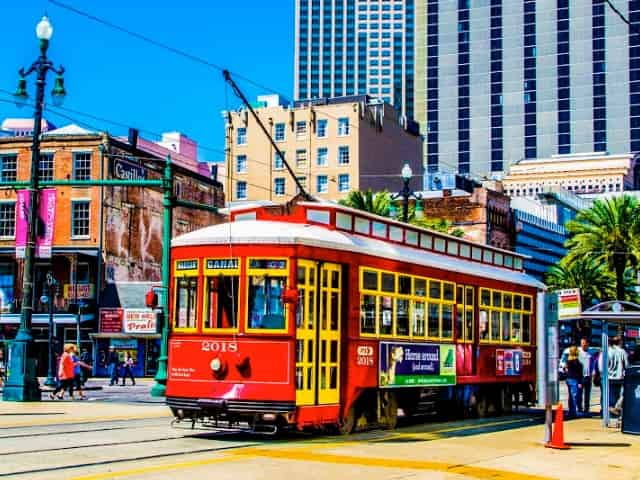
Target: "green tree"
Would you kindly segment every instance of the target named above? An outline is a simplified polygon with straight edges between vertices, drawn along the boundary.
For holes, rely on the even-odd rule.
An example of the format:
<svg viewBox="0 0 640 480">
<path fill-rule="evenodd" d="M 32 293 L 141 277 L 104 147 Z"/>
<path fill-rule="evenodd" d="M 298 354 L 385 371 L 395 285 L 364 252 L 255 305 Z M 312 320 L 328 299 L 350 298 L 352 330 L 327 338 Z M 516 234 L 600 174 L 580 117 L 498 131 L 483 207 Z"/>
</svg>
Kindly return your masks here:
<svg viewBox="0 0 640 480">
<path fill-rule="evenodd" d="M 409 223 L 420 227 L 455 236 L 461 238 L 465 235 L 462 229 L 455 227 L 451 221 L 446 219 L 428 218 L 429 217 L 418 218 L 410 214 L 409 217 Z"/>
<path fill-rule="evenodd" d="M 351 191 L 346 198 L 339 201 L 340 204 L 353 208 L 382 216 L 388 216 L 391 199 L 390 195 L 386 190 L 375 193 L 370 189 L 365 192 L 357 191 Z"/>
<path fill-rule="evenodd" d="M 566 244 L 569 252 L 566 258 L 569 264 L 579 261 L 590 262 L 597 266 L 605 265 L 614 275 L 616 299 L 624 300 L 626 295 L 625 282 L 625 270 L 630 266 L 635 267 L 638 262 L 638 244 L 637 235 L 640 223 L 640 210 L 638 202 L 634 197 L 625 195 L 603 200 L 596 200 L 591 208 L 579 212 L 575 220 L 568 222 L 567 229 L 571 235 Z"/>
<path fill-rule="evenodd" d="M 567 256 L 556 265 L 550 267 L 545 276 L 545 282 L 550 289 L 554 290 L 576 288 L 580 289 L 583 308 L 588 308 L 595 301 L 601 302 L 614 299 L 615 295 L 614 282 L 614 277 L 612 273 L 605 264 L 599 264 L 592 262 L 585 258 L 581 258 L 570 260 Z"/>
</svg>

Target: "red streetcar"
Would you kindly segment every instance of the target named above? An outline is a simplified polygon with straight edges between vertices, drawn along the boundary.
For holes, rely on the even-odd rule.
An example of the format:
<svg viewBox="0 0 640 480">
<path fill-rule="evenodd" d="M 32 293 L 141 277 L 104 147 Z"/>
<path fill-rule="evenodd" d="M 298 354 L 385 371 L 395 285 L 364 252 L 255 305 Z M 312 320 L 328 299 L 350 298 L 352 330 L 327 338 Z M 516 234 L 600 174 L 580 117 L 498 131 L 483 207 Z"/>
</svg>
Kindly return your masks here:
<svg viewBox="0 0 640 480">
<path fill-rule="evenodd" d="M 371 423 L 394 428 L 399 413 L 409 415 L 433 408 L 450 413 L 474 410 L 479 416 L 511 409 L 512 399 L 529 403 L 535 397 L 537 295 L 544 285 L 523 272 L 523 257 L 512 252 L 470 242 L 331 203 L 296 201 L 284 206 L 257 206 L 231 212 L 231 222 L 198 230 L 177 238 L 172 242 L 171 319 L 166 400 L 177 419 L 206 422 L 228 421 L 230 426 L 245 422 L 254 430 L 275 431 L 280 428 L 335 427 L 346 433 Z"/>
</svg>

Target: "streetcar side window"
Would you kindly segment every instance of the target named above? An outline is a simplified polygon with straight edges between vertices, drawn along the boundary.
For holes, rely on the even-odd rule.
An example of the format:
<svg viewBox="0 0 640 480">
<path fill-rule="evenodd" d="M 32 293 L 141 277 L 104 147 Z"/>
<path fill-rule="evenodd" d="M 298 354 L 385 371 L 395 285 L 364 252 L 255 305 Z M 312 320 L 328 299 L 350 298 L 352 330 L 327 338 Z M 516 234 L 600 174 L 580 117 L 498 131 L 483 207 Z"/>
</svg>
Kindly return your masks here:
<svg viewBox="0 0 640 480">
<path fill-rule="evenodd" d="M 282 294 L 285 288 L 286 278 L 279 276 L 274 277 L 267 275 L 251 275 L 249 279 L 249 328 L 253 329 L 282 330 L 286 328 L 285 319 L 285 309 Z"/>
<path fill-rule="evenodd" d="M 238 308 L 239 280 L 239 276 L 228 276 L 221 275 L 206 277 L 206 303 L 204 323 L 204 329 L 236 329 L 238 326 Z"/>
<path fill-rule="evenodd" d="M 360 334 L 395 337 L 446 340 L 453 340 L 454 325 L 455 283 L 396 273 L 363 268 L 360 275 Z"/>
<path fill-rule="evenodd" d="M 472 342 L 474 338 L 474 288 L 470 286 L 458 285 L 456 291 L 456 339 L 465 342 Z"/>
<path fill-rule="evenodd" d="M 482 288 L 480 292 L 480 338 L 481 342 L 528 344 L 531 340 L 531 311 L 532 305 L 531 296 Z"/>
<path fill-rule="evenodd" d="M 181 277 L 176 279 L 175 313 L 174 324 L 174 329 L 196 329 L 197 296 L 198 282 L 198 277 Z"/>
</svg>

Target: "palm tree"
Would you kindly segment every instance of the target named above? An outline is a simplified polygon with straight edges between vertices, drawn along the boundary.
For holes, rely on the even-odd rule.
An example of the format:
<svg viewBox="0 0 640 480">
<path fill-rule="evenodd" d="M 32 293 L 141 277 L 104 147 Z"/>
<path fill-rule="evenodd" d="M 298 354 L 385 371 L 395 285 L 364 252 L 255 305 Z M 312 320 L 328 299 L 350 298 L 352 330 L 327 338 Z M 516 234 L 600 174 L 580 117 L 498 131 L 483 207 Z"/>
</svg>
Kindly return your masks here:
<svg viewBox="0 0 640 480">
<path fill-rule="evenodd" d="M 340 204 L 353 208 L 382 216 L 388 216 L 391 199 L 390 195 L 386 190 L 375 193 L 370 189 L 365 192 L 357 191 L 351 191 L 346 198 L 339 201 Z"/>
<path fill-rule="evenodd" d="M 580 289 L 583 308 L 588 308 L 595 300 L 600 302 L 614 299 L 615 295 L 615 290 L 613 286 L 614 277 L 605 264 L 598 264 L 590 261 L 586 258 L 580 258 L 572 260 L 565 257 L 556 265 L 550 267 L 545 276 L 545 282 L 551 290 L 578 288 Z"/>
<path fill-rule="evenodd" d="M 615 275 L 616 299 L 625 300 L 625 271 L 629 265 L 634 267 L 638 264 L 639 255 L 637 235 L 640 223 L 640 208 L 638 202 L 634 197 L 624 195 L 603 200 L 596 200 L 591 208 L 578 213 L 577 217 L 566 225 L 571 236 L 565 245 L 570 249 L 567 258 L 570 262 L 581 260 L 599 265 L 606 265 Z"/>
</svg>

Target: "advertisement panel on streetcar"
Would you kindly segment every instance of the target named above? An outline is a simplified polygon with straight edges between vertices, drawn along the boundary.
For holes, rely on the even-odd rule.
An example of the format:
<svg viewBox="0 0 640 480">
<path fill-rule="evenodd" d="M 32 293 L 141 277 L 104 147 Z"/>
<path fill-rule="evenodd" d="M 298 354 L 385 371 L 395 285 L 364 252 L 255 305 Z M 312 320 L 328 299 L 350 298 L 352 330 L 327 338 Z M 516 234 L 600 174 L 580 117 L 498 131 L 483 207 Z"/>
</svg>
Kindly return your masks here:
<svg viewBox="0 0 640 480">
<path fill-rule="evenodd" d="M 444 386 L 456 384 L 455 346 L 444 344 L 406 343 L 380 342 L 380 359 L 379 382 L 381 388 L 421 386 Z"/>
</svg>

